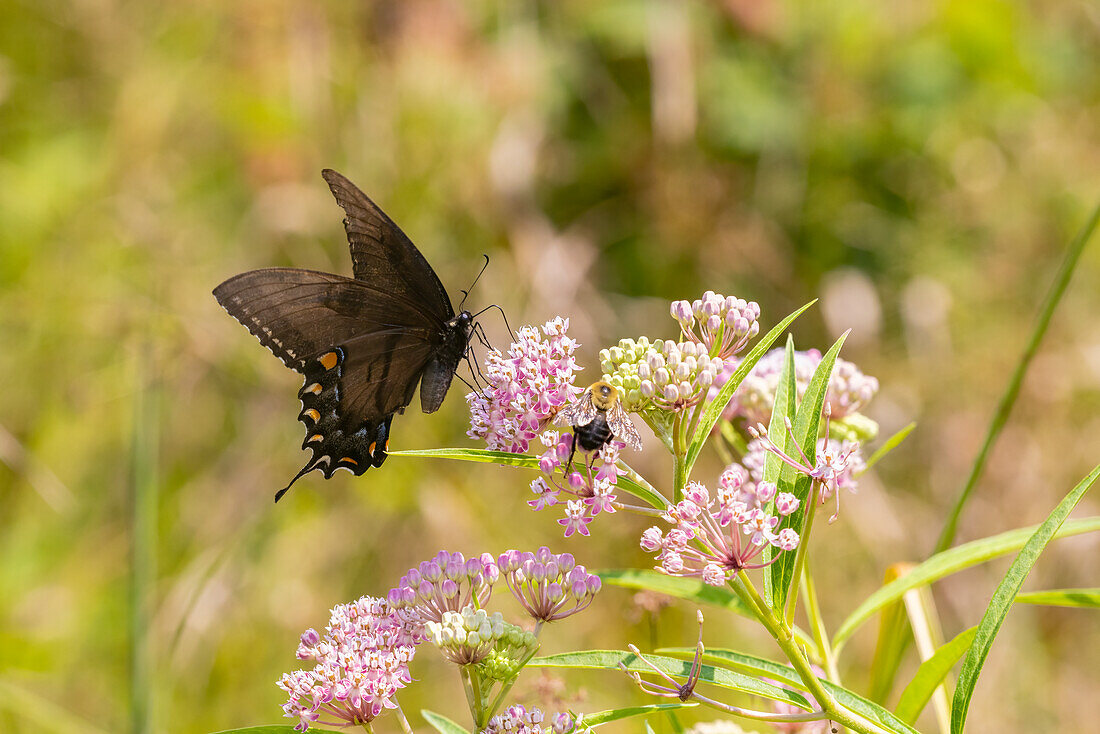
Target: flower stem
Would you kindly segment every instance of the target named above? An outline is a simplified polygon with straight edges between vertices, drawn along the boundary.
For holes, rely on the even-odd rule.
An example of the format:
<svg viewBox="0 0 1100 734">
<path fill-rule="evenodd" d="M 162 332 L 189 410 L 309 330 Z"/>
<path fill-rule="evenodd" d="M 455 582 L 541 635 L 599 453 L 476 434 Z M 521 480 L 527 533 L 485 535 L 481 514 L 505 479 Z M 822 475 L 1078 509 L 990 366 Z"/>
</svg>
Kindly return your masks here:
<svg viewBox="0 0 1100 734">
<path fill-rule="evenodd" d="M 820 488 L 817 480 L 812 480 L 810 489 L 805 500 L 808 504 L 796 554 L 793 573 L 786 596 L 787 604 L 785 619 L 788 629 L 793 622 L 797 600 L 797 591 L 805 564 L 806 553 L 809 543 L 810 533 L 818 504 L 818 495 Z"/>
<path fill-rule="evenodd" d="M 674 488 L 673 503 L 679 503 L 683 497 L 683 490 L 686 485 L 687 479 L 686 451 L 682 434 L 683 424 L 682 411 L 676 411 L 672 430 L 674 467 Z"/>
<path fill-rule="evenodd" d="M 827 676 L 830 681 L 837 685 L 841 683 L 836 664 L 836 657 L 829 641 L 828 636 L 820 610 L 816 588 L 807 565 L 802 580 L 802 591 L 805 597 L 806 611 L 811 624 L 814 637 L 820 656 L 824 663 Z"/>
<path fill-rule="evenodd" d="M 864 734 L 890 734 L 886 730 L 859 714 L 841 705 L 823 685 L 813 670 L 803 650 L 794 638 L 790 627 L 782 616 L 769 608 L 754 587 L 745 572 L 741 571 L 736 578 L 740 583 L 734 585 L 734 589 L 751 603 L 765 627 L 773 637 L 806 686 L 808 691 L 818 703 L 828 719 Z"/>
</svg>

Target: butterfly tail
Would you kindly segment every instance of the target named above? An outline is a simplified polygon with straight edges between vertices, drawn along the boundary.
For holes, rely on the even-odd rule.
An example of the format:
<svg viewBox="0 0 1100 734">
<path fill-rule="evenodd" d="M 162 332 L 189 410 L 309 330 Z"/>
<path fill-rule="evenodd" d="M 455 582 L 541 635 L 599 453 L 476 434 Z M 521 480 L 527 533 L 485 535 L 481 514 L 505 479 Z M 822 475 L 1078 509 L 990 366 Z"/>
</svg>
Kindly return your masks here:
<svg viewBox="0 0 1100 734">
<path fill-rule="evenodd" d="M 276 503 L 287 493 L 297 480 L 306 474 L 316 469 L 320 468 L 320 465 L 329 458 L 323 455 L 319 457 L 312 457 L 306 464 L 292 479 L 286 487 L 276 492 L 274 500 Z"/>
</svg>

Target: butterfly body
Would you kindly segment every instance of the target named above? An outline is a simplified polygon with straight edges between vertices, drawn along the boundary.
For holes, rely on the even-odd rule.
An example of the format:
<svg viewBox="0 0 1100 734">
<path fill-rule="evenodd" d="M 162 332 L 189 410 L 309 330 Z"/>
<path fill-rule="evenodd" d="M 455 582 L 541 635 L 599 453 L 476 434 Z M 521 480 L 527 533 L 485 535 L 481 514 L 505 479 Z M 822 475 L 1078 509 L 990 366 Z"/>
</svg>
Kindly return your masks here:
<svg viewBox="0 0 1100 734">
<path fill-rule="evenodd" d="M 340 468 L 359 475 L 385 461 L 393 415 L 404 412 L 420 385 L 422 411 L 429 413 L 440 408 L 459 363 L 467 352 L 474 324 L 470 311 L 455 314 L 448 295 L 430 266 L 404 233 L 374 203 L 338 172 L 327 170 L 322 173 L 347 217 L 344 222 L 352 255 L 354 278 L 297 268 L 270 268 L 246 272 L 225 281 L 213 291 L 219 303 L 287 366 L 304 376 L 299 417 L 307 432 L 302 447 L 311 450 L 311 458 L 285 489 L 276 494 L 276 502 L 302 475 L 318 469 L 328 479 Z"/>
</svg>

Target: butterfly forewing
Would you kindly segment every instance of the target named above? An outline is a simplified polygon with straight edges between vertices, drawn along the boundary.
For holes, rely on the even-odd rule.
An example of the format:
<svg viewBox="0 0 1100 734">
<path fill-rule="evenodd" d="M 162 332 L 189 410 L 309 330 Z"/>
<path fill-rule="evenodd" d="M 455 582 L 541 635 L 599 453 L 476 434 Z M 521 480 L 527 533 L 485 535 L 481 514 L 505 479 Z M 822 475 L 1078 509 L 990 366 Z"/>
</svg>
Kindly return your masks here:
<svg viewBox="0 0 1100 734">
<path fill-rule="evenodd" d="M 404 233 L 373 201 L 342 175 L 330 169 L 321 172 L 334 196 L 347 215 L 344 222 L 351 253 L 355 278 L 366 282 L 383 283 L 394 293 L 400 293 L 426 307 L 428 312 L 441 324 L 455 315 L 445 288 L 423 256 Z"/>
</svg>

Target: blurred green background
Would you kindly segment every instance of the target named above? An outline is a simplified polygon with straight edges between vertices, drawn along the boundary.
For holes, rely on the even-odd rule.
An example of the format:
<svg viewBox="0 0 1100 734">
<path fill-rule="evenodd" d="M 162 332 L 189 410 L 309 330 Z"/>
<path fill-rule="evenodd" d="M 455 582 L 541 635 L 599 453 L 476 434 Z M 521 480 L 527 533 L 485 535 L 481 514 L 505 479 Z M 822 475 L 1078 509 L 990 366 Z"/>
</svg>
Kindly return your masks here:
<svg viewBox="0 0 1100 734">
<path fill-rule="evenodd" d="M 473 279 L 486 252 L 493 262 L 471 297 L 472 305 L 502 304 L 514 326 L 568 315 L 591 374 L 599 348 L 627 335 L 673 336 L 666 303 L 711 289 L 760 301 L 765 328 L 814 296 L 823 299 L 794 329 L 799 347 L 824 346 L 850 326 L 846 355 L 884 385 L 869 411 L 888 434 L 915 419 L 919 430 L 848 501 L 841 521 L 816 536 L 813 556 L 826 616 L 834 625 L 879 583 L 890 562 L 922 559 L 932 547 L 1066 244 L 1100 193 L 1100 6 L 1090 0 L 923 2 L 715 0 L 304 2 L 13 1 L 0 5 L 0 494 L 0 727 L 3 732 L 206 731 L 281 720 L 275 678 L 293 667 L 298 634 L 326 622 L 329 607 L 365 594 L 384 594 L 407 568 L 440 549 L 496 552 L 545 542 L 595 568 L 650 564 L 636 545 L 643 519 L 600 516 L 591 539 L 561 540 L 555 514 L 529 512 L 524 471 L 396 458 L 365 477 L 310 475 L 276 508 L 270 498 L 303 463 L 295 393 L 301 383 L 216 305 L 210 288 L 241 270 L 282 264 L 351 273 L 339 212 L 318 173 L 324 166 L 341 170 L 381 204 L 423 250 L 453 295 Z M 961 541 L 1039 521 L 1100 455 L 1100 246 L 1088 249 L 960 530 Z M 1087 731 L 1100 717 L 1100 629 L 1090 612 L 1016 607 L 983 673 L 970 716 L 971 731 Z M 693 610 L 674 605 L 653 623 L 624 590 L 607 589 L 589 612 L 544 633 L 544 649 L 694 644 Z M 948 635 L 976 623 L 1008 559 L 942 582 L 935 593 Z M 1026 588 L 1097 585 L 1100 542 L 1088 536 L 1054 543 Z M 437 416 L 413 412 L 395 422 L 393 449 L 467 444 L 465 406 L 457 389 Z M 404 703 L 466 720 L 457 680 L 424 649 Z M 645 699 L 615 675 L 568 676 L 569 706 L 591 711 Z M 710 613 L 706 642 L 776 655 L 747 621 Z M 842 671 L 854 688 L 865 685 L 874 625 L 852 640 Z M 529 704 L 557 686 L 531 672 L 515 690 Z M 639 462 L 652 477 L 669 476 L 656 451 Z M 713 482 L 721 465 L 710 455 L 697 476 Z M 508 343 L 499 318 L 485 321 L 497 345 Z"/>
</svg>

